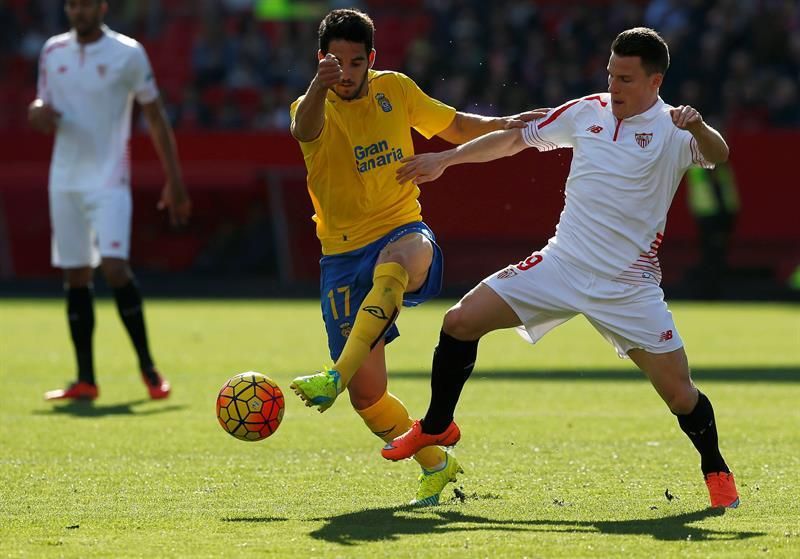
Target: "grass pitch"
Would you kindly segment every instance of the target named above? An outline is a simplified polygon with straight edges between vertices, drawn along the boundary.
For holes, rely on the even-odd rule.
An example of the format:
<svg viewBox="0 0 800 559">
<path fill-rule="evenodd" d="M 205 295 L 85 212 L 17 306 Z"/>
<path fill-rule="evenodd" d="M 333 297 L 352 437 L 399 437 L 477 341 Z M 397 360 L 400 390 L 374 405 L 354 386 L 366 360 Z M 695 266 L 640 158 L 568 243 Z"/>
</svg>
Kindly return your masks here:
<svg viewBox="0 0 800 559">
<path fill-rule="evenodd" d="M 74 364 L 61 300 L 0 300 L 0 381 L 4 391 L 0 414 L 0 557 L 611 557 L 798 557 L 800 550 L 800 316 L 798 306 L 676 304 L 672 307 L 698 383 L 715 404 L 723 452 L 737 476 L 743 506 L 720 515 L 709 510 L 695 451 L 657 395 L 631 364 L 620 359 L 580 316 L 552 333 L 534 348 L 509 331 L 490 335 L 481 345 L 477 370 L 466 388 L 457 414 L 464 436 L 456 451 L 467 473 L 459 481 L 460 499 L 448 488 L 442 506 L 420 510 L 402 506 L 414 495 L 418 470 L 413 462 L 387 463 L 379 455 L 380 444 L 344 400 L 320 417 L 288 392 L 284 423 L 272 438 L 256 443 L 239 442 L 222 431 L 214 415 L 215 392 L 230 375 L 252 369 L 271 375 L 287 393 L 290 378 L 326 363 L 328 355 L 316 302 L 148 301 L 146 312 L 155 358 L 175 388 L 171 400 L 151 403 L 139 381 L 132 350 L 110 301 L 97 305 L 96 365 L 102 397 L 93 405 L 45 404 L 41 394 L 72 379 Z M 430 355 L 446 304 L 436 303 L 403 312 L 400 319 L 401 337 L 389 347 L 390 387 L 417 417 L 427 408 Z"/>
</svg>

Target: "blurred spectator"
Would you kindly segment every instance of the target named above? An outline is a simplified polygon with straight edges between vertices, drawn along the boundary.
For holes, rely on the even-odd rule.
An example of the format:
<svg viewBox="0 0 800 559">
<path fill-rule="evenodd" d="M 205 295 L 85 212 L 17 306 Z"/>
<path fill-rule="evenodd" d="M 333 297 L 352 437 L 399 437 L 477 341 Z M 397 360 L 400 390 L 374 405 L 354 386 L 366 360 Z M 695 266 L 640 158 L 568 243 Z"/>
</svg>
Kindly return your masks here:
<svg viewBox="0 0 800 559">
<path fill-rule="evenodd" d="M 11 52 L 16 45 L 19 38 L 19 23 L 17 20 L 16 14 L 7 4 L 6 0 L 0 0 L 0 53 Z"/>
<path fill-rule="evenodd" d="M 196 85 L 201 89 L 207 86 L 224 83 L 229 71 L 236 65 L 236 53 L 235 44 L 225 32 L 220 22 L 215 19 L 206 19 L 203 24 L 202 30 L 192 49 L 192 68 L 194 73 Z"/>
<path fill-rule="evenodd" d="M 200 96 L 199 90 L 194 85 L 188 85 L 184 91 L 182 104 L 178 108 L 176 118 L 181 128 L 187 128 L 192 129 L 213 127 L 214 123 L 213 115 L 211 111 L 203 102 Z"/>
<path fill-rule="evenodd" d="M 258 130 L 288 130 L 289 123 L 288 114 L 288 109 L 283 103 L 279 104 L 274 90 L 267 90 L 261 95 L 260 103 L 251 123 L 251 128 Z"/>
<path fill-rule="evenodd" d="M 800 126 L 800 99 L 798 96 L 798 88 L 796 80 L 786 77 L 782 77 L 777 80 L 773 94 L 770 98 L 768 106 L 769 110 L 769 121 L 772 126 Z"/>
<path fill-rule="evenodd" d="M 270 58 L 270 49 L 267 35 L 262 32 L 253 17 L 241 17 L 236 42 L 236 63 L 228 77 L 227 82 L 230 87 L 241 88 L 264 86 L 269 82 L 270 72 L 269 62 Z"/>
<path fill-rule="evenodd" d="M 381 52 L 406 57 L 402 68 L 424 89 L 449 104 L 491 114 L 513 113 L 535 106 L 553 106 L 589 91 L 606 90 L 607 44 L 622 29 L 646 24 L 660 31 L 670 43 L 672 62 L 661 96 L 670 104 L 694 104 L 704 114 L 721 117 L 739 127 L 800 126 L 798 103 L 800 76 L 800 0 L 597 0 L 593 2 L 535 2 L 531 0 L 421 0 L 422 10 L 406 10 L 383 0 L 357 2 L 372 15 L 378 28 L 402 21 L 400 28 L 428 30 L 405 37 L 380 34 L 376 69 L 383 67 Z M 164 66 L 184 64 L 188 69 L 173 80 L 176 86 L 191 78 L 198 89 L 190 91 L 179 107 L 180 121 L 188 126 L 212 127 L 222 125 L 199 100 L 207 88 L 256 89 L 263 95 L 256 116 L 252 108 L 240 107 L 245 123 L 261 129 L 276 128 L 285 120 L 283 102 L 301 95 L 316 69 L 316 57 L 306 55 L 307 45 L 316 43 L 316 18 L 260 22 L 253 16 L 253 0 L 120 0 L 110 3 L 109 26 L 147 41 L 151 58 L 167 60 L 154 66 L 163 82 Z M 66 29 L 62 2 L 50 0 L 0 1 L 0 64 L 12 64 L 11 57 L 18 54 L 29 61 L 31 71 L 21 75 L 31 86 L 40 49 L 45 37 Z M 353 2 L 328 1 L 328 8 Z M 9 76 L 10 66 L 5 66 L 0 75 Z M 223 112 L 234 118 L 232 106 Z M 226 117 L 226 127 L 237 120 Z"/>
<path fill-rule="evenodd" d="M 236 130 L 244 128 L 244 119 L 241 111 L 232 94 L 229 91 L 224 97 L 218 113 L 216 121 L 219 128 L 229 130 Z"/>
<path fill-rule="evenodd" d="M 34 24 L 25 31 L 19 44 L 18 50 L 18 54 L 24 58 L 33 62 L 37 61 L 43 46 L 49 36 L 46 31 L 40 24 Z"/>
</svg>

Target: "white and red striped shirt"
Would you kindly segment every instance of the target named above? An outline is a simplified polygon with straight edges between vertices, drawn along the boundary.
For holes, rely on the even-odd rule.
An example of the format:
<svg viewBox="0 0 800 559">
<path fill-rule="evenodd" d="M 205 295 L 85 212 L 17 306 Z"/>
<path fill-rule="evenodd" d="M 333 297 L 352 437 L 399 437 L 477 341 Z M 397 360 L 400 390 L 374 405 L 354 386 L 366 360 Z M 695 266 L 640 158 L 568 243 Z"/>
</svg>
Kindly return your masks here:
<svg viewBox="0 0 800 559">
<path fill-rule="evenodd" d="M 610 94 L 603 93 L 571 101 L 553 110 L 545 118 L 530 122 L 522 132 L 525 143 L 542 151 L 572 147 L 573 157 L 565 191 L 565 205 L 554 235 L 544 250 L 562 259 L 606 277 L 633 284 L 661 282 L 661 272 L 657 253 L 663 238 L 668 210 L 683 175 L 692 164 L 713 167 L 702 156 L 692 135 L 674 126 L 669 111 L 671 107 L 659 98 L 651 108 L 638 115 L 620 121 L 612 114 Z"/>
<path fill-rule="evenodd" d="M 149 61 L 143 48 L 137 41 L 103 26 L 103 35 L 99 40 L 85 45 L 78 42 L 74 31 L 51 37 L 44 46 L 40 57 L 38 81 L 38 97 L 61 113 L 55 140 L 50 169 L 50 189 L 61 191 L 81 191 L 108 188 L 129 187 L 130 177 L 128 144 L 130 135 L 132 104 L 134 96 L 139 103 L 151 103 L 159 96 Z"/>
</svg>

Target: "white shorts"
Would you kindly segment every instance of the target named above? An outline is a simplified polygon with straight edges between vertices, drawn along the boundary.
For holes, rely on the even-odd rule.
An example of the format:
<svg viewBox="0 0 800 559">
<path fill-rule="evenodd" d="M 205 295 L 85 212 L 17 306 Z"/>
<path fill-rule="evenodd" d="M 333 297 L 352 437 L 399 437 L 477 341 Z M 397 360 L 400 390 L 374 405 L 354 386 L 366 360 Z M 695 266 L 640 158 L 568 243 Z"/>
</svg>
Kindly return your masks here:
<svg viewBox="0 0 800 559">
<path fill-rule="evenodd" d="M 110 188 L 102 190 L 82 191 L 50 191 L 49 195 L 52 232 L 52 263 L 54 267 L 66 268 L 95 267 L 99 265 L 101 257 L 128 259 L 129 253 L 132 206 L 130 189 Z"/>
<path fill-rule="evenodd" d="M 679 349 L 683 344 L 664 299 L 662 289 L 656 284 L 633 285 L 598 276 L 591 272 L 565 262 L 546 252 L 537 252 L 519 264 L 508 267 L 484 279 L 483 283 L 501 296 L 512 308 L 523 324 L 517 330 L 529 343 L 535 343 L 551 330 L 578 314 L 583 314 L 601 335 L 615 347 L 619 356 L 625 358 L 629 350 L 640 348 L 652 353 L 664 353 Z"/>
</svg>

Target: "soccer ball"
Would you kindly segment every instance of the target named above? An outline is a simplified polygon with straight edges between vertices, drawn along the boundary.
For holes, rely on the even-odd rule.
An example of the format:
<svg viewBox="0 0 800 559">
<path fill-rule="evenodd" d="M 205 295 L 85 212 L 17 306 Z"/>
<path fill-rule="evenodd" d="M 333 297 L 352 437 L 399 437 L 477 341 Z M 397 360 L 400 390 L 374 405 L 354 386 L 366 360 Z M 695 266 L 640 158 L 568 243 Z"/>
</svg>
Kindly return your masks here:
<svg viewBox="0 0 800 559">
<path fill-rule="evenodd" d="M 233 376 L 222 386 L 216 401 L 216 411 L 218 420 L 223 429 L 238 439 L 246 441 L 257 441 L 267 438 L 275 432 L 280 424 L 284 411 L 284 398 L 282 392 L 276 383 L 269 378 L 257 372 L 250 371 Z"/>
</svg>

